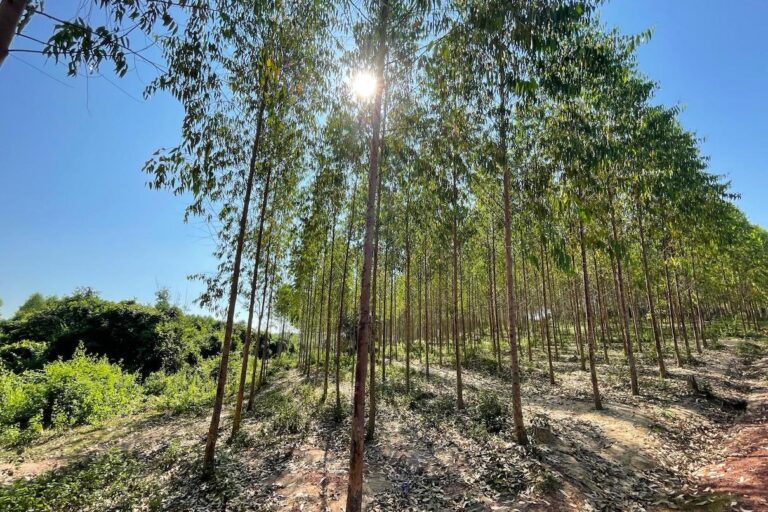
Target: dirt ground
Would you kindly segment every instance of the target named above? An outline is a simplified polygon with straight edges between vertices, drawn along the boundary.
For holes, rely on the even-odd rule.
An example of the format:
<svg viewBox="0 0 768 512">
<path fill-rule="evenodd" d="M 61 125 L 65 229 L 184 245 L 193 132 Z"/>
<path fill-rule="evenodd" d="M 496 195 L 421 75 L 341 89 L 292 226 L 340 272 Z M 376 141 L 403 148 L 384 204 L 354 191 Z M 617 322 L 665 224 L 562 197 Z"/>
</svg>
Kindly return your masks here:
<svg viewBox="0 0 768 512">
<path fill-rule="evenodd" d="M 524 366 L 523 409 L 532 446 L 521 447 L 512 440 L 510 382 L 505 374 L 496 372 L 491 359 L 471 359 L 463 370 L 466 410 L 455 410 L 455 373 L 446 354 L 442 366 L 433 360 L 428 381 L 422 365 L 414 361 L 411 394 L 405 394 L 402 366 L 387 367 L 388 379 L 380 394 L 375 438 L 366 444 L 365 503 L 366 510 L 566 511 L 601 510 L 768 510 L 768 358 L 746 357 L 738 351 L 738 340 L 727 339 L 718 350 L 708 350 L 691 365 L 680 369 L 669 360 L 669 379 L 660 380 L 652 361 L 639 355 L 641 397 L 629 394 L 626 367 L 620 364 L 598 366 L 604 409 L 597 412 L 592 405 L 588 372 L 581 371 L 575 358 L 564 353 L 556 365 L 557 385 L 550 386 L 544 361 Z M 138 458 L 136 481 L 144 481 L 148 486 L 131 501 L 127 509 L 336 511 L 344 509 L 348 458 L 349 407 L 337 419 L 326 405 L 309 412 L 306 424 L 293 432 L 276 433 L 268 428 L 269 419 L 258 415 L 246 417 L 241 438 L 226 444 L 229 426 L 228 416 L 222 423 L 217 481 L 201 481 L 198 466 L 208 424 L 207 418 L 144 413 L 96 427 L 85 427 L 46 437 L 22 451 L 0 453 L 0 483 L 4 485 L 63 473 L 107 451 L 131 452 Z M 291 369 L 271 384 L 271 392 L 292 394 L 303 378 Z M 686 380 L 692 373 L 708 393 L 691 391 Z M 89 502 L 87 510 L 110 510 L 109 503 Z M 736 399 L 746 399 L 746 411 L 734 405 Z M 350 386 L 346 382 L 342 390 L 347 403 Z M 620 353 L 611 354 L 613 361 L 620 361 Z"/>
</svg>

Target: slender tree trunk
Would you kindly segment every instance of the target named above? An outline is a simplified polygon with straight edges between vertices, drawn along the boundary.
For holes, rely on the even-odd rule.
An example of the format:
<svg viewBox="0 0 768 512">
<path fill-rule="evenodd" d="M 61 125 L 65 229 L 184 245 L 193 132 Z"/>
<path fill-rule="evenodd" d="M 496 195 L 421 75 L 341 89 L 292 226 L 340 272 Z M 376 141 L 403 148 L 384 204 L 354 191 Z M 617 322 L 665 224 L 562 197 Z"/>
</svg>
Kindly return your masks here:
<svg viewBox="0 0 768 512">
<path fill-rule="evenodd" d="M 376 74 L 378 85 L 374 100 L 371 125 L 372 131 L 369 156 L 368 187 L 363 250 L 363 267 L 361 280 L 360 315 L 358 328 L 357 363 L 355 370 L 354 401 L 351 434 L 351 450 L 346 512 L 361 512 L 362 503 L 365 423 L 365 393 L 368 347 L 371 331 L 370 324 L 371 320 L 370 307 L 371 277 L 373 258 L 373 239 L 375 224 L 375 211 L 379 164 L 379 153 L 382 99 L 384 82 L 384 66 L 387 52 L 386 35 L 389 16 L 389 0 L 381 0 L 378 24 L 378 45 L 376 57 Z"/>
<path fill-rule="evenodd" d="M 691 359 L 691 352 L 687 329 L 685 318 L 685 312 L 680 294 L 680 282 L 679 275 L 674 269 L 672 272 L 674 279 L 673 283 L 674 287 L 674 294 L 676 298 L 677 311 L 683 336 L 687 359 Z"/>
<path fill-rule="evenodd" d="M 373 247 L 372 291 L 371 306 L 372 319 L 371 324 L 371 336 L 369 344 L 369 358 L 370 362 L 369 381 L 369 414 L 366 429 L 366 439 L 370 440 L 374 439 L 377 410 L 376 395 L 376 372 L 375 367 L 376 341 L 378 333 L 376 314 L 377 298 L 379 237 L 381 192 L 383 171 L 380 171 L 377 178 L 377 190 Z M 384 139 L 387 109 L 385 97 L 384 104 L 384 117 L 382 121 L 382 132 L 378 150 L 381 164 L 384 156 Z M 383 276 L 386 286 L 386 269 Z M 337 397 L 337 408 L 341 406 Z M 350 222 L 350 237 L 352 225 Z"/>
<path fill-rule="evenodd" d="M 528 290 L 528 277 L 526 260 L 522 243 L 522 236 L 521 239 L 521 257 L 522 263 L 523 285 L 523 297 L 525 321 L 525 325 L 527 345 L 527 354 L 529 363 L 532 363 L 532 342 L 530 324 L 530 314 Z"/>
<path fill-rule="evenodd" d="M 679 367 L 683 367 L 683 362 L 679 348 L 676 326 L 676 322 L 674 304 L 671 288 L 669 267 L 666 261 L 664 261 L 666 295 L 668 307 L 668 311 L 671 333 L 672 331 L 673 343 L 677 363 Z"/>
<path fill-rule="evenodd" d="M 264 276 L 257 327 L 257 334 L 256 336 L 258 344 L 256 351 L 253 357 L 251 380 L 249 392 L 249 398 L 246 410 L 252 412 L 255 401 L 255 394 L 259 384 L 257 377 L 257 371 L 259 358 L 263 359 L 265 352 L 264 340 L 261 336 L 261 330 L 266 302 L 269 283 L 268 275 L 270 270 L 269 265 L 271 250 L 271 242 L 267 247 L 265 262 L 266 262 Z"/>
<path fill-rule="evenodd" d="M 583 221 L 580 217 L 579 222 L 579 240 L 581 251 L 581 263 L 583 276 L 586 314 L 587 320 L 587 337 L 588 355 L 594 402 L 596 409 L 600 410 L 602 407 L 596 371 L 596 365 L 594 349 L 594 318 L 591 301 L 585 240 L 585 235 Z"/>
<path fill-rule="evenodd" d="M 332 322 L 332 309 L 333 287 L 334 265 L 335 245 L 336 223 L 336 211 L 334 210 L 332 214 L 332 218 L 330 227 L 331 233 L 330 256 L 328 287 L 327 310 L 327 314 L 325 336 L 324 373 L 323 392 L 321 398 L 321 402 L 325 402 L 327 396 L 329 373 L 331 344 Z"/>
<path fill-rule="evenodd" d="M 382 275 L 383 281 L 383 300 L 382 329 L 381 356 L 382 378 L 382 384 L 386 383 L 386 371 L 387 335 L 388 331 L 387 326 L 387 284 L 389 280 L 387 272 L 388 250 L 388 246 L 385 244 L 384 266 Z"/>
<path fill-rule="evenodd" d="M 426 364 L 426 377 L 428 381 L 430 377 L 429 355 L 430 357 L 430 341 L 429 318 L 429 276 L 427 268 L 427 250 L 425 247 L 424 256 L 424 325 L 425 329 L 424 333 L 426 352 L 425 358 Z"/>
<path fill-rule="evenodd" d="M 19 23 L 25 10 L 28 0 L 0 0 L 0 68 L 4 62 L 5 58 L 9 55 L 10 45 L 15 34 Z"/>
<path fill-rule="evenodd" d="M 543 306 L 542 311 L 542 318 L 546 343 L 550 384 L 555 386 L 555 379 L 552 358 L 552 353 L 549 328 L 548 313 L 547 289 L 545 271 L 545 256 L 543 235 L 539 245 L 540 249 L 540 259 L 542 290 L 542 302 Z"/>
<path fill-rule="evenodd" d="M 264 347 L 261 362 L 261 369 L 257 386 L 257 389 L 260 389 L 266 384 L 267 376 L 268 361 L 270 357 L 269 351 L 270 331 L 270 326 L 273 298 L 275 278 L 277 265 L 277 260 L 278 252 L 276 247 L 274 253 L 274 257 L 272 267 L 272 273 L 269 286 L 269 297 L 267 301 L 267 319 L 265 327 Z"/>
<path fill-rule="evenodd" d="M 582 304 L 580 288 L 577 281 L 574 281 L 573 286 L 574 307 L 575 337 L 577 345 L 577 349 L 580 363 L 580 367 L 582 371 L 586 371 L 586 357 L 584 349 L 584 338 L 581 323 L 582 315 L 581 306 Z"/>
<path fill-rule="evenodd" d="M 320 294 L 318 298 L 320 304 L 319 315 L 317 321 L 317 338 L 316 345 L 317 353 L 314 379 L 317 380 L 317 369 L 319 366 L 321 358 L 322 327 L 324 316 L 324 311 L 326 283 L 325 275 L 326 263 L 328 255 L 328 235 L 327 231 L 323 243 L 323 258 L 321 270 L 321 283 Z"/>
<path fill-rule="evenodd" d="M 335 358 L 334 362 L 335 370 L 335 381 L 336 409 L 341 411 L 340 384 L 340 364 L 341 342 L 341 334 L 345 310 L 345 299 L 350 247 L 353 229 L 353 220 L 355 213 L 357 179 L 356 178 L 351 191 L 352 198 L 348 218 L 347 233 L 345 246 L 345 250 L 339 296 L 339 310 L 337 326 Z M 375 288 L 376 278 L 375 271 L 376 267 L 374 263 L 373 300 L 373 309 L 375 312 Z M 375 372 L 372 364 L 371 375 L 375 376 Z M 377 257 L 374 256 L 374 262 Z"/>
<path fill-rule="evenodd" d="M 593 265 L 597 290 L 597 294 L 596 298 L 599 314 L 601 336 L 601 340 L 603 348 L 605 363 L 609 364 L 608 344 L 606 340 L 605 330 L 607 330 L 605 308 L 605 299 L 603 292 L 602 281 L 600 275 L 595 250 L 592 254 Z"/>
<path fill-rule="evenodd" d="M 405 333 L 405 378 L 406 394 L 410 393 L 410 366 L 412 339 L 412 326 L 411 303 L 410 288 L 411 290 L 411 258 L 410 231 L 408 205 L 406 207 L 405 232 L 406 230 L 405 243 L 405 305 L 404 309 Z"/>
<path fill-rule="evenodd" d="M 637 215 L 638 227 L 640 238 L 641 254 L 641 258 L 645 281 L 646 290 L 651 317 L 656 351 L 659 367 L 659 373 L 661 378 L 666 378 L 667 374 L 664 362 L 662 346 L 662 337 L 659 326 L 658 321 L 648 265 L 647 249 L 645 239 L 645 234 L 641 206 L 638 202 L 637 207 L 638 210 Z"/>
<path fill-rule="evenodd" d="M 627 316 L 627 306 L 625 296 L 622 260 L 620 253 L 616 258 L 616 271 L 619 294 L 619 315 L 624 327 L 627 356 L 630 374 L 630 384 L 632 395 L 639 395 L 639 389 L 636 365 L 633 348 L 629 334 L 629 328 Z M 613 207 L 612 194 L 611 196 L 611 222 L 613 239 L 614 243 L 618 243 L 618 228 Z"/>
<path fill-rule="evenodd" d="M 265 114 L 266 102 L 266 96 L 268 92 L 268 83 L 265 81 L 257 115 L 257 125 L 252 148 L 248 175 L 246 181 L 245 192 L 238 229 L 230 288 L 226 322 L 214 404 L 206 442 L 203 465 L 203 473 L 208 477 L 212 476 L 214 467 L 215 447 L 218 435 L 221 414 L 226 387 L 227 372 L 231 345 L 235 311 L 237 302 L 242 254 L 248 222 L 248 215 L 255 176 Z M 0 55 L 0 59 L 5 56 Z"/>
<path fill-rule="evenodd" d="M 464 409 L 461 362 L 458 329 L 459 312 L 458 295 L 458 241 L 457 237 L 458 223 L 458 192 L 456 171 L 452 170 L 453 204 L 454 209 L 452 223 L 452 252 L 453 274 L 453 310 L 452 329 L 455 357 L 456 382 L 457 390 L 457 407 L 459 410 Z"/>
<path fill-rule="evenodd" d="M 512 233 L 510 203 L 510 172 L 507 160 L 507 135 L 508 117 L 506 101 L 507 85 L 504 64 L 500 64 L 501 72 L 499 87 L 500 100 L 499 156 L 503 174 L 502 201 L 504 220 L 505 273 L 506 279 L 507 297 L 508 339 L 510 346 L 513 416 L 517 442 L 522 445 L 528 444 L 523 418 L 521 392 L 521 381 L 517 345 L 515 292 L 513 282 Z"/>
<path fill-rule="evenodd" d="M 270 183 L 272 167 L 268 165 L 260 207 L 259 222 L 256 244 L 256 253 L 254 259 L 254 267 L 251 284 L 249 301 L 248 318 L 246 328 L 246 335 L 242 353 L 242 364 L 234 414 L 233 416 L 232 437 L 236 435 L 240 427 L 249 358 L 249 354 L 252 335 L 252 326 L 254 311 L 256 293 L 258 286 L 258 271 L 260 262 L 263 238 L 264 224 L 268 199 L 270 191 Z"/>
</svg>

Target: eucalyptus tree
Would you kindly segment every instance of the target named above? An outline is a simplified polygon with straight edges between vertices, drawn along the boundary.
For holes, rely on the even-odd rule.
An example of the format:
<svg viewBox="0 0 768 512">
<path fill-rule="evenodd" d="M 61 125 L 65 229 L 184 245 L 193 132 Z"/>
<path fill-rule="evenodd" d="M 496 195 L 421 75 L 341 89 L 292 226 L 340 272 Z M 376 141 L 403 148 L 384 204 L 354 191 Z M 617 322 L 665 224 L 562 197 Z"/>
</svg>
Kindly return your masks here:
<svg viewBox="0 0 768 512">
<path fill-rule="evenodd" d="M 53 15 L 46 9 L 44 0 L 5 0 L 0 3 L 0 67 L 8 55 L 13 52 L 41 54 L 58 62 L 63 61 L 67 64 L 69 76 L 76 76 L 81 67 L 91 73 L 97 70 L 104 60 L 114 64 L 114 72 L 119 76 L 125 75 L 129 69 L 129 59 L 149 65 L 156 71 L 163 71 L 162 64 L 155 62 L 147 52 L 147 41 L 135 41 L 139 33 L 151 37 L 175 37 L 180 21 L 195 15 L 195 11 L 215 12 L 226 4 L 227 0 L 206 0 L 154 1 L 138 2 L 134 0 L 89 0 L 83 4 L 91 4 L 104 14 L 106 21 L 102 26 L 94 24 L 81 15 L 86 6 L 81 3 L 75 16 L 69 19 L 62 19 Z M 46 42 L 24 34 L 24 29 L 33 17 L 43 18 L 54 24 L 50 36 Z M 9 48 L 16 34 L 34 48 Z"/>
<path fill-rule="evenodd" d="M 373 238 L 375 223 L 375 209 L 378 180 L 382 98 L 384 93 L 384 69 L 387 56 L 387 43 L 390 12 L 390 0 L 381 0 L 370 9 L 377 10 L 375 35 L 374 73 L 376 84 L 371 111 L 371 135 L 368 162 L 367 192 L 365 222 L 363 241 L 363 262 L 361 280 L 360 305 L 359 320 L 357 332 L 357 360 L 355 370 L 350 466 L 346 508 L 347 512 L 359 512 L 362 506 L 362 485 L 364 456 L 365 384 L 367 365 L 368 347 L 371 331 L 370 297 L 373 260 Z"/>
<path fill-rule="evenodd" d="M 520 374 L 517 345 L 516 304 L 512 247 L 511 184 L 511 171 L 508 160 L 510 120 L 516 98 L 532 96 L 537 87 L 538 61 L 545 58 L 558 44 L 563 35 L 578 29 L 582 20 L 591 11 L 584 2 L 540 0 L 534 2 L 500 1 L 467 1 L 456 4 L 456 31 L 447 41 L 444 52 L 453 57 L 452 64 L 460 92 L 474 99 L 480 111 L 486 114 L 492 123 L 487 128 L 494 134 L 497 145 L 492 159 L 502 179 L 501 205 L 504 213 L 503 223 L 506 294 L 507 332 L 511 361 L 512 386 L 515 432 L 518 443 L 527 444 L 527 439 L 523 422 L 520 390 Z"/>
<path fill-rule="evenodd" d="M 192 192 L 192 201 L 187 214 L 203 214 L 210 203 L 216 206 L 220 218 L 231 218 L 231 212 L 239 210 L 229 282 L 225 330 L 216 393 L 203 462 L 205 474 L 212 475 L 215 449 L 223 403 L 239 286 L 242 256 L 248 225 L 251 198 L 257 178 L 263 177 L 265 185 L 272 168 L 265 164 L 262 145 L 266 132 L 274 131 L 274 124 L 304 122 L 306 105 L 311 104 L 318 86 L 323 84 L 322 68 L 330 53 L 323 47 L 328 34 L 329 8 L 311 0 L 286 3 L 271 1 L 254 6 L 250 3 L 234 0 L 215 13 L 205 9 L 193 9 L 185 25 L 183 36 L 162 41 L 162 49 L 169 67 L 148 89 L 166 89 L 181 102 L 185 110 L 181 145 L 157 153 L 144 169 L 154 176 L 151 186 L 167 188 L 178 194 Z"/>
</svg>

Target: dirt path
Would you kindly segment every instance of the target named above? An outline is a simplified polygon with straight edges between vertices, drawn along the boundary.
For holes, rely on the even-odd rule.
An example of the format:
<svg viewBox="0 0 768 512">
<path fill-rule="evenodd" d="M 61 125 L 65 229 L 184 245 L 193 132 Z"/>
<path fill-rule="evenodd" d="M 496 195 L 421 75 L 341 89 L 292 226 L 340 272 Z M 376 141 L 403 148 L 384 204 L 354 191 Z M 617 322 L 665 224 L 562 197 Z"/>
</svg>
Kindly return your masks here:
<svg viewBox="0 0 768 512">
<path fill-rule="evenodd" d="M 747 393 L 747 410 L 732 427 L 724 439 L 723 458 L 720 462 L 702 467 L 696 474 L 704 488 L 716 492 L 733 495 L 733 502 L 747 510 L 768 510 L 768 382 L 765 377 L 768 373 L 768 356 L 749 365 L 745 370 L 749 389 Z"/>
</svg>

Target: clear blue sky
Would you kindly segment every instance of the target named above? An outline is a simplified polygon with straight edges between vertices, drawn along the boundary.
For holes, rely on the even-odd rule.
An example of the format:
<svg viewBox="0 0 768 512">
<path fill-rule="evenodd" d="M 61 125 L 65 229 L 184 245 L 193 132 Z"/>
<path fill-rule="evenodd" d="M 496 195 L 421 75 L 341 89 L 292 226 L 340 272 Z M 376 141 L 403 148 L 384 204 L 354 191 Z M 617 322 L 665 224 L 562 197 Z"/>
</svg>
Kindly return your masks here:
<svg viewBox="0 0 768 512">
<path fill-rule="evenodd" d="M 64 68 L 31 53 L 8 58 L 0 73 L 0 225 L 0 297 L 5 303 L 0 312 L 6 318 L 33 292 L 62 295 L 79 286 L 91 286 L 110 299 L 134 298 L 150 302 L 159 286 L 168 287 L 177 303 L 190 304 L 200 290 L 200 284 L 185 280 L 188 274 L 213 270 L 212 241 L 204 226 L 181 222 L 185 199 L 145 187 L 146 176 L 139 170 L 155 149 L 177 143 L 181 110 L 170 98 L 159 96 L 144 102 L 141 96 L 144 82 L 152 76 L 145 66 L 120 81 L 104 70 L 108 78 L 67 78 Z M 684 125 L 706 138 L 703 151 L 711 157 L 712 171 L 727 174 L 742 197 L 739 204 L 752 221 L 768 228 L 768 179 L 765 171 L 768 154 L 768 40 L 764 37 L 768 3 L 763 0 L 614 0 L 602 10 L 605 23 L 629 34 L 655 28 L 653 39 L 638 51 L 641 70 L 660 84 L 659 102 L 685 105 Z M 66 0 L 46 5 L 65 17 L 72 16 L 75 0 Z M 36 18 L 26 33 L 44 39 L 50 24 Z M 17 38 L 13 47 L 34 48 L 36 44 Z"/>
</svg>

